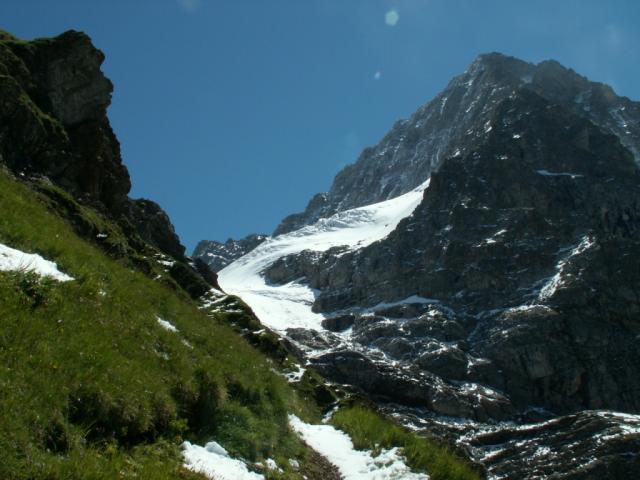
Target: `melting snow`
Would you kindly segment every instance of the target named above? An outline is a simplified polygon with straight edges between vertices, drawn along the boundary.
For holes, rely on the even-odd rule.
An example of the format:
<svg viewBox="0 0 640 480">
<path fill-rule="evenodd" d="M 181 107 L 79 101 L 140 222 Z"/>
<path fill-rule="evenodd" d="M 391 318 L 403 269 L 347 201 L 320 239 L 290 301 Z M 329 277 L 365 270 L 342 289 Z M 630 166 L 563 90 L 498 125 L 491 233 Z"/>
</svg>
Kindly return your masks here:
<svg viewBox="0 0 640 480">
<path fill-rule="evenodd" d="M 163 318 L 157 317 L 157 321 L 158 323 L 163 329 L 176 333 L 178 332 L 178 329 L 172 324 L 168 321 L 161 319 Z"/>
<path fill-rule="evenodd" d="M 46 260 L 38 254 L 29 254 L 16 249 L 11 248 L 3 244 L 0 244 L 0 271 L 25 271 L 32 272 L 44 277 L 49 277 L 61 282 L 72 281 L 72 277 L 61 272 L 58 268 L 56 263 Z"/>
<path fill-rule="evenodd" d="M 290 372 L 286 373 L 285 376 L 287 378 L 288 382 L 292 383 L 299 382 L 302 378 L 306 370 L 306 369 L 301 366 L 302 365 L 297 365 L 297 370 Z"/>
<path fill-rule="evenodd" d="M 283 471 L 277 464 L 274 459 L 269 458 L 265 461 L 265 465 L 267 469 L 277 471 L 280 473 L 283 473 Z"/>
<path fill-rule="evenodd" d="M 219 282 L 224 291 L 240 296 L 253 310 L 263 324 L 281 333 L 288 328 L 298 327 L 319 330 L 324 316 L 310 310 L 315 298 L 314 291 L 307 286 L 294 282 L 283 285 L 268 285 L 261 273 L 281 257 L 299 253 L 305 250 L 323 252 L 333 247 L 346 246 L 352 250 L 356 250 L 384 238 L 393 231 L 402 219 L 411 215 L 423 197 L 423 192 L 428 186 L 428 182 L 401 196 L 382 202 L 341 212 L 296 231 L 270 238 L 255 249 L 229 265 L 219 272 Z"/>
<path fill-rule="evenodd" d="M 338 468 L 344 480 L 429 480 L 429 475 L 412 473 L 397 449 L 382 450 L 378 456 L 374 457 L 371 452 L 355 450 L 352 441 L 348 435 L 328 425 L 311 425 L 303 422 L 295 416 L 290 415 L 289 420 L 292 427 L 312 448 L 325 457 Z"/>
<path fill-rule="evenodd" d="M 201 473 L 210 478 L 216 480 L 253 480 L 264 479 L 264 476 L 248 470 L 245 463 L 239 460 L 231 458 L 225 449 L 216 442 L 209 442 L 204 447 L 185 441 L 182 445 L 185 462 L 185 466 L 189 469 L 195 472 Z"/>
</svg>

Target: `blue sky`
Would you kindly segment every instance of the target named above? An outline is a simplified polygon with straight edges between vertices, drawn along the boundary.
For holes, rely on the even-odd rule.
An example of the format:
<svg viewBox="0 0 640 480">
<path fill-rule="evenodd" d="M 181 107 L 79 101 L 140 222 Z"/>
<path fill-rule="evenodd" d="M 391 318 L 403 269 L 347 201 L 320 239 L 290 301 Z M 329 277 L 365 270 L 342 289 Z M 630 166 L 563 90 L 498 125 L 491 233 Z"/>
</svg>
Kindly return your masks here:
<svg viewBox="0 0 640 480">
<path fill-rule="evenodd" d="M 1 0 L 0 27 L 24 38 L 54 35 L 70 28 L 87 32 L 108 57 L 102 69 L 116 86 L 109 114 L 133 182 L 132 196 L 151 198 L 167 210 L 189 252 L 202 238 L 222 240 L 255 232 L 271 232 L 284 216 L 302 210 L 313 193 L 327 190 L 338 169 L 354 161 L 365 146 L 375 144 L 397 119 L 407 116 L 442 89 L 453 75 L 461 73 L 480 52 L 498 51 L 535 62 L 552 58 L 595 80 L 610 83 L 619 94 L 640 100 L 640 1 L 536 0 L 215 0 Z"/>
</svg>

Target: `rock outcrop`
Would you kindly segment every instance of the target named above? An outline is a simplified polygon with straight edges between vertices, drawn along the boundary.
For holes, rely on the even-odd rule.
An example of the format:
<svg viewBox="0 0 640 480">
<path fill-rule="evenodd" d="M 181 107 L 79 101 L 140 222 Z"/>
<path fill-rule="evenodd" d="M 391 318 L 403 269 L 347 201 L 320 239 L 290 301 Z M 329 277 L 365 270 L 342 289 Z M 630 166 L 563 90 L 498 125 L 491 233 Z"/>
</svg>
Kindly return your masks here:
<svg viewBox="0 0 640 480">
<path fill-rule="evenodd" d="M 176 279 L 180 282 L 187 280 L 191 293 L 206 290 L 200 283 L 206 284 L 196 269 L 189 266 L 183 247 L 166 213 L 154 202 L 147 200 L 134 200 L 127 197 L 131 187 L 129 174 L 122 161 L 119 143 L 109 123 L 106 110 L 111 101 L 113 86 L 100 70 L 105 57 L 101 51 L 94 47 L 89 37 L 82 32 L 68 31 L 57 37 L 23 41 L 5 32 L 0 32 L 0 162 L 21 178 L 45 177 L 68 192 L 81 203 L 94 208 L 121 226 L 131 248 L 139 250 L 144 242 L 152 245 L 186 267 Z M 94 229 L 84 225 L 78 233 L 92 235 L 92 241 L 96 239 Z M 64 201 L 63 210 L 71 215 L 69 202 Z M 122 253 L 122 248 L 114 249 L 110 246 L 106 251 Z M 71 223 L 78 226 L 78 220 L 74 218 Z M 58 195 L 54 200 L 58 202 L 63 199 Z"/>
<path fill-rule="evenodd" d="M 135 199 L 126 203 L 126 216 L 134 225 L 137 231 L 144 240 L 151 244 L 156 246 L 162 251 L 174 258 L 179 259 L 184 259 L 185 249 L 182 245 L 168 216 L 157 203 L 150 200 L 142 199 Z"/>
<path fill-rule="evenodd" d="M 263 242 L 268 239 L 268 236 L 259 234 L 251 234 L 240 240 L 229 239 L 223 243 L 215 241 L 205 240 L 199 242 L 195 248 L 192 257 L 201 259 L 204 262 L 216 273 L 237 259 L 254 249 Z"/>
<path fill-rule="evenodd" d="M 2 107 L 0 122 L 2 133 L 0 149 L 4 163 L 14 170 L 27 175 L 35 173 L 46 176 L 80 199 L 102 205 L 111 211 L 122 211 L 131 185 L 128 173 L 121 160 L 119 145 L 106 116 L 106 109 L 110 103 L 113 86 L 100 70 L 104 55 L 92 45 L 91 40 L 81 32 L 69 31 L 55 38 L 26 42 L 9 37 L 0 42 L 0 92 Z"/>
</svg>

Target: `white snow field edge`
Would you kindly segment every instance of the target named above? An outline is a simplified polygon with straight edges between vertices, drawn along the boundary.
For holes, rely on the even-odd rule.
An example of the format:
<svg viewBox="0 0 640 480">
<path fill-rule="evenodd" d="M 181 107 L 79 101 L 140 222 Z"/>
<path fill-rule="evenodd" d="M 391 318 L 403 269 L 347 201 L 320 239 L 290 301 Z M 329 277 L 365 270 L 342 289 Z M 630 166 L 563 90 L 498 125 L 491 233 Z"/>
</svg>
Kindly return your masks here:
<svg viewBox="0 0 640 480">
<path fill-rule="evenodd" d="M 32 272 L 44 277 L 49 277 L 61 282 L 72 281 L 73 277 L 69 276 L 59 270 L 56 263 L 51 261 L 46 260 L 38 254 L 29 254 L 12 248 L 0 243 L 0 271 L 25 271 Z"/>
<path fill-rule="evenodd" d="M 284 285 L 268 285 L 261 273 L 280 258 L 307 250 L 322 252 L 334 247 L 345 246 L 351 250 L 357 250 L 386 237 L 393 231 L 401 220 L 411 215 L 423 198 L 423 193 L 429 184 L 429 179 L 417 188 L 401 196 L 378 203 L 341 212 L 295 231 L 270 238 L 255 249 L 232 263 L 218 273 L 219 284 L 225 292 L 239 296 L 250 306 L 263 324 L 281 333 L 288 328 L 303 328 L 321 330 L 321 321 L 326 317 L 311 310 L 315 296 L 313 290 L 306 286 L 294 281 Z"/>
<path fill-rule="evenodd" d="M 215 480 L 255 480 L 264 479 L 263 475 L 249 471 L 245 463 L 239 460 L 231 458 L 225 449 L 216 442 L 209 442 L 204 447 L 192 444 L 189 441 L 182 444 L 183 453 L 186 468 Z"/>
<path fill-rule="evenodd" d="M 317 425 L 307 424 L 294 415 L 289 415 L 289 423 L 292 429 L 312 448 L 337 467 L 344 480 L 429 480 L 429 475 L 411 472 L 398 448 L 382 450 L 377 456 L 373 456 L 371 451 L 359 451 L 354 448 L 351 438 L 345 433 L 329 425 Z M 231 458 L 226 450 L 217 441 L 208 442 L 204 447 L 186 442 L 182 444 L 185 467 L 215 480 L 253 480 L 264 479 L 264 475 L 249 471 L 246 463 L 241 460 Z M 273 460 L 269 459 L 265 462 L 268 469 L 281 471 Z"/>
<path fill-rule="evenodd" d="M 409 467 L 404 462 L 404 458 L 399 454 L 398 447 L 387 450 L 382 450 L 378 456 L 374 457 L 370 451 L 356 451 L 349 436 L 343 432 L 329 425 L 311 425 L 303 422 L 294 415 L 289 415 L 289 421 L 291 426 L 303 439 L 310 446 L 338 468 L 344 480 L 428 480 L 429 476 L 425 474 L 412 473 Z"/>
</svg>

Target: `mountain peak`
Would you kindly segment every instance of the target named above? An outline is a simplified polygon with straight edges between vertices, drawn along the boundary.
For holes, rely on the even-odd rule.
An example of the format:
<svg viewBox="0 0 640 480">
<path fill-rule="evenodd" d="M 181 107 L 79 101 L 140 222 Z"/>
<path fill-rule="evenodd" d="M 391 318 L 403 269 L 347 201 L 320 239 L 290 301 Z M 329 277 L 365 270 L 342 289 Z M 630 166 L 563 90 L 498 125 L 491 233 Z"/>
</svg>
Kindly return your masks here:
<svg viewBox="0 0 640 480">
<path fill-rule="evenodd" d="M 304 212 L 291 215 L 283 220 L 274 233 L 276 235 L 292 231 L 341 211 L 383 201 L 407 193 L 425 181 L 434 170 L 438 168 L 443 159 L 461 149 L 468 140 L 469 132 L 488 122 L 495 107 L 519 89 L 532 91 L 553 104 L 560 105 L 589 120 L 607 132 L 617 135 L 625 147 L 629 149 L 640 164 L 640 123 L 634 119 L 640 118 L 640 104 L 616 95 L 611 87 L 590 80 L 554 60 L 546 60 L 536 64 L 497 52 L 480 54 L 462 74 L 452 79 L 444 90 L 420 108 L 406 120 L 395 122 L 388 134 L 375 146 L 364 149 L 357 161 L 338 173 L 330 190 L 326 195 L 313 197 Z"/>
<path fill-rule="evenodd" d="M 527 66 L 532 66 L 533 64 L 524 61 L 518 58 L 499 52 L 495 52 L 480 53 L 472 63 L 472 65 L 479 64 L 488 66 L 505 65 L 514 67 L 526 65 Z"/>
<path fill-rule="evenodd" d="M 510 56 L 497 52 L 482 53 L 472 62 L 462 76 L 454 78 L 454 81 L 462 77 L 477 77 L 490 72 L 493 79 L 498 80 L 512 79 L 516 80 L 531 73 L 535 68 L 534 64 L 526 62 L 515 57 Z"/>
<path fill-rule="evenodd" d="M 637 437 L 606 437 L 609 427 L 637 433 L 635 427 L 592 422 L 598 414 L 584 411 L 602 408 L 636 414 L 640 411 L 640 398 L 625 393 L 638 389 L 637 367 L 640 355 L 634 340 L 638 335 L 640 220 L 640 171 L 629 150 L 638 145 L 639 106 L 552 60 L 534 64 L 496 53 L 481 55 L 444 90 L 405 121 L 397 122 L 375 147 L 365 150 L 356 163 L 339 173 L 329 194 L 312 199 L 306 213 L 286 219 L 278 234 L 220 272 L 220 287 L 243 298 L 266 325 L 282 334 L 306 355 L 307 365 L 337 384 L 347 384 L 396 404 L 424 407 L 420 428 L 436 422 L 462 445 L 473 444 L 474 458 L 488 467 L 490 475 L 517 478 L 532 471 L 562 475 L 584 470 L 591 458 L 609 458 L 627 474 L 638 467 L 619 460 L 637 449 Z M 599 433 L 586 436 L 578 454 L 561 460 L 546 446 L 551 436 L 541 432 L 548 426 L 567 448 L 583 428 L 572 423 L 578 417 Z M 462 433 L 459 420 L 448 424 L 450 417 L 471 419 L 494 430 L 482 453 L 469 431 Z M 530 445 L 523 463 L 494 452 L 511 440 L 521 459 L 522 445 Z M 495 424 L 505 421 L 521 424 L 511 433 Z M 522 440 L 528 428 L 536 437 Z M 421 181 L 421 187 L 402 193 Z M 616 448 L 622 455 L 608 456 Z"/>
</svg>

